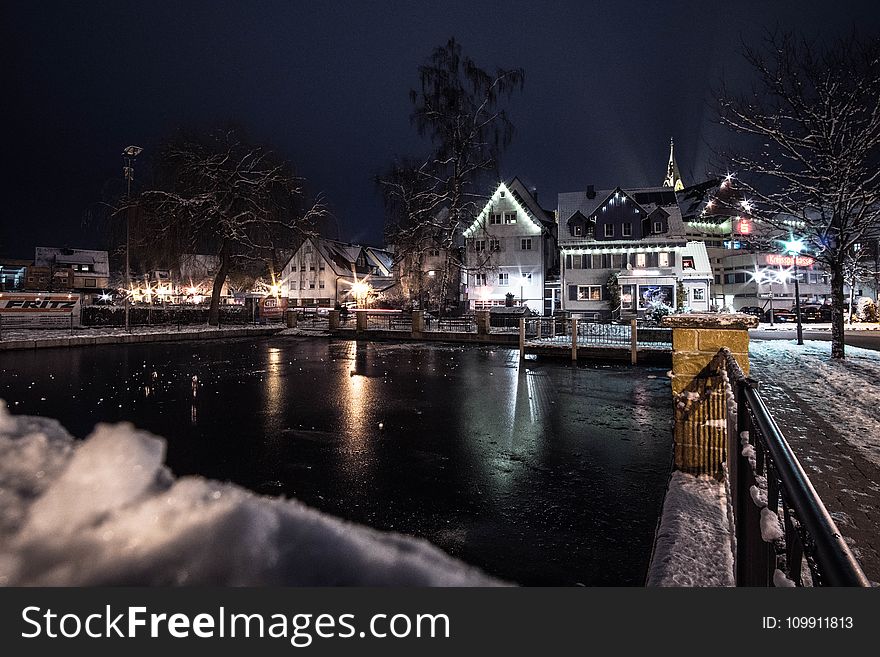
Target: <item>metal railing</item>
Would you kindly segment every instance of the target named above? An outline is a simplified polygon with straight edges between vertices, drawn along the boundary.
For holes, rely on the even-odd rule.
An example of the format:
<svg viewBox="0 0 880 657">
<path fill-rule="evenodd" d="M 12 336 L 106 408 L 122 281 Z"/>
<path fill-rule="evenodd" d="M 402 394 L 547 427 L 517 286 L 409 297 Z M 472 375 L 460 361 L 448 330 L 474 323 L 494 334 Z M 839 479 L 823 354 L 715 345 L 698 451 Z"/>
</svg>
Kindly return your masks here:
<svg viewBox="0 0 880 657">
<path fill-rule="evenodd" d="M 425 317 L 424 322 L 424 330 L 434 332 L 463 333 L 477 333 L 476 317 L 472 316 L 466 315 L 459 317 L 447 317 L 441 318 Z"/>
<path fill-rule="evenodd" d="M 727 410 L 728 465 L 736 540 L 736 581 L 738 586 L 870 586 L 867 579 L 760 395 L 757 382 L 746 377 L 731 352 L 724 347 L 715 357 L 707 369 L 717 374 L 724 385 Z"/>
<path fill-rule="evenodd" d="M 365 312 L 366 321 L 365 328 L 369 330 L 405 331 L 412 332 L 412 317 L 411 313 L 397 312 Z"/>
<path fill-rule="evenodd" d="M 616 324 L 579 319 L 575 322 L 571 318 L 559 317 L 525 318 L 525 336 L 528 341 L 537 344 L 572 346 L 572 326 L 576 324 L 576 346 L 591 347 L 611 346 L 627 348 L 631 346 L 633 337 L 631 324 Z M 671 329 L 638 325 L 636 329 L 636 342 L 638 347 L 647 347 L 665 349 L 671 349 Z"/>
</svg>

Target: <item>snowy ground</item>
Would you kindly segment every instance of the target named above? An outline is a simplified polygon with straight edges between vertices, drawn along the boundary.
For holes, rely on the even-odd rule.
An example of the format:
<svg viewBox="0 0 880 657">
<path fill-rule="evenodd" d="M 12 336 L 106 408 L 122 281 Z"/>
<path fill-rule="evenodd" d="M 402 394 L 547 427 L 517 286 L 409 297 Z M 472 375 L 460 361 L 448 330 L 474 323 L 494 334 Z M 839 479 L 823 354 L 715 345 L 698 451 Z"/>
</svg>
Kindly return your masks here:
<svg viewBox="0 0 880 657">
<path fill-rule="evenodd" d="M 753 375 L 759 380 L 780 381 L 802 400 L 820 411 L 824 418 L 837 429 L 841 437 L 862 452 L 866 459 L 880 467 L 880 352 L 847 346 L 847 358 L 842 362 L 830 360 L 830 342 L 808 341 L 802 346 L 782 341 L 755 341 L 750 344 L 750 357 L 755 369 Z"/>
<path fill-rule="evenodd" d="M 647 585 L 665 587 L 725 587 L 734 585 L 732 544 L 726 487 L 724 483 L 706 475 L 696 476 L 677 471 L 672 474 L 657 535 L 654 554 L 648 574 Z"/>
<path fill-rule="evenodd" d="M 83 442 L 75 442 L 56 421 L 38 417 L 12 416 L 0 400 L 0 585 L 303 585 L 434 586 L 493 585 L 498 583 L 479 571 L 451 558 L 425 541 L 347 523 L 314 510 L 294 500 L 260 497 L 233 485 L 195 477 L 175 478 L 163 465 L 166 442 L 125 424 L 101 425 Z"/>
<path fill-rule="evenodd" d="M 765 330 L 796 331 L 796 323 L 792 322 L 787 322 L 783 323 L 777 322 L 772 325 L 768 322 L 761 322 L 756 330 Z M 880 324 L 876 323 L 869 323 L 855 322 L 851 324 L 845 324 L 845 331 L 880 331 Z M 831 331 L 831 323 L 803 323 L 802 327 L 804 331 Z"/>
<path fill-rule="evenodd" d="M 181 325 L 179 332 L 176 324 L 131 327 L 130 331 L 122 327 L 93 327 L 68 329 L 32 329 L 18 328 L 14 329 L 2 328 L 2 342 L 22 341 L 63 338 L 85 336 L 126 335 L 132 334 L 136 335 L 153 334 L 205 332 L 234 329 L 251 330 L 262 330 L 275 327 L 280 329 L 281 324 L 269 325 L 255 325 L 251 324 L 237 325 L 224 325 L 216 327 L 203 324 Z"/>
</svg>

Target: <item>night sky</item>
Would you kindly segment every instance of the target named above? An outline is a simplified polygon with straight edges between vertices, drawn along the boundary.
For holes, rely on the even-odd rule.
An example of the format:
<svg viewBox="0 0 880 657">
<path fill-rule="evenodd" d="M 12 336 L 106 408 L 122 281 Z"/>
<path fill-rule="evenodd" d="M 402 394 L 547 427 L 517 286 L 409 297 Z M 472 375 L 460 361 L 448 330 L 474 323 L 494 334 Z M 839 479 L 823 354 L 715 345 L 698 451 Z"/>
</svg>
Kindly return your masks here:
<svg viewBox="0 0 880 657">
<path fill-rule="evenodd" d="M 518 175 L 539 190 L 541 203 L 553 208 L 557 192 L 607 186 L 659 184 L 664 176 L 669 137 L 674 135 L 679 165 L 687 183 L 707 171 L 712 148 L 728 137 L 714 125 L 709 99 L 722 73 L 735 82 L 745 80 L 738 43 L 759 39 L 762 29 L 776 25 L 829 36 L 847 33 L 855 26 L 876 34 L 880 21 L 875 2 L 538 2 L 268 2 L 125 1 L 66 3 L 6 0 L 2 5 L 2 101 L 5 117 L 0 256 L 32 258 L 34 245 L 93 247 L 101 242 L 97 229 L 82 227 L 90 207 L 122 187 L 121 149 L 132 143 L 152 149 L 177 127 L 210 127 L 236 120 L 257 139 L 275 145 L 308 181 L 310 192 L 323 194 L 336 217 L 341 238 L 381 244 L 383 209 L 372 178 L 396 155 L 417 154 L 425 148 L 410 124 L 408 90 L 417 84 L 417 66 L 453 34 L 482 67 L 524 67 L 525 89 L 509 106 L 517 133 L 502 162 L 502 177 Z"/>
</svg>

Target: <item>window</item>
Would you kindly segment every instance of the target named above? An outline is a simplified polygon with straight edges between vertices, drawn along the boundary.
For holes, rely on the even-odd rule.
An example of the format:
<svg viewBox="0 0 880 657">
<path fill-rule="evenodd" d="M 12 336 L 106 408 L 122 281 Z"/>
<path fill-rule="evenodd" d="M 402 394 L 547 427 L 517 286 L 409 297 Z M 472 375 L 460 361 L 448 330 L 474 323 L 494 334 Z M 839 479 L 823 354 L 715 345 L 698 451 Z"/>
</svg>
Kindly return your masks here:
<svg viewBox="0 0 880 657">
<path fill-rule="evenodd" d="M 692 288 L 691 293 L 692 300 L 697 301 L 705 301 L 705 289 L 701 287 L 698 288 Z"/>
<path fill-rule="evenodd" d="M 439 257 L 440 253 L 439 249 L 432 249 L 427 253 L 432 257 Z"/>
<path fill-rule="evenodd" d="M 474 276 L 474 285 L 477 287 L 485 287 L 487 284 L 487 273 L 476 273 Z"/>
<path fill-rule="evenodd" d="M 490 239 L 489 244 L 489 249 L 492 251 L 499 251 L 500 249 L 500 240 L 496 239 Z"/>
<path fill-rule="evenodd" d="M 604 236 L 607 237 L 613 237 L 614 235 L 614 225 L 612 224 L 605 224 L 604 227 Z"/>
<path fill-rule="evenodd" d="M 658 255 L 658 267 L 666 267 L 670 266 L 669 263 L 669 252 L 660 252 Z"/>
<path fill-rule="evenodd" d="M 309 267 L 309 271 L 315 271 L 315 267 L 314 263 L 310 263 Z"/>
<path fill-rule="evenodd" d="M 525 273 L 520 275 L 525 285 L 526 284 L 531 284 L 532 278 L 532 274 L 530 273 Z"/>
<path fill-rule="evenodd" d="M 300 281 L 300 289 L 305 289 L 305 281 Z"/>
<path fill-rule="evenodd" d="M 309 289 L 315 289 L 316 286 L 315 281 L 311 281 L 309 284 Z"/>
<path fill-rule="evenodd" d="M 502 215 L 498 213 L 493 213 L 491 214 L 490 215 L 490 221 L 489 223 L 493 225 L 500 225 L 502 222 Z"/>
<path fill-rule="evenodd" d="M 572 269 L 582 269 L 582 255 L 577 254 L 572 256 Z M 585 256 L 588 257 L 590 256 Z"/>
<path fill-rule="evenodd" d="M 635 256 L 635 268 L 644 268 L 646 265 L 646 253 L 636 253 Z"/>
<path fill-rule="evenodd" d="M 304 253 L 308 254 L 312 253 L 312 248 L 311 244 L 306 244 L 304 248 Z"/>
<path fill-rule="evenodd" d="M 306 271 L 306 267 L 305 264 L 302 264 L 300 267 L 300 271 L 302 272 Z"/>
<path fill-rule="evenodd" d="M 681 266 L 682 270 L 695 270 L 695 265 L 693 256 L 682 256 L 681 261 Z"/>
<path fill-rule="evenodd" d="M 532 238 L 522 238 L 521 241 L 521 249 L 524 250 L 531 250 L 532 248 Z"/>
<path fill-rule="evenodd" d="M 517 224 L 517 219 L 516 212 L 504 212 L 504 224 Z"/>
<path fill-rule="evenodd" d="M 580 224 L 574 224 L 572 227 L 572 232 L 573 236 L 580 236 L 583 234 L 582 227 Z"/>
<path fill-rule="evenodd" d="M 662 221 L 657 221 L 653 222 L 653 232 L 656 233 L 662 233 L 663 231 L 663 225 Z"/>
<path fill-rule="evenodd" d="M 84 286 L 87 287 L 97 287 L 97 279 L 93 278 L 86 278 L 84 281 Z"/>
<path fill-rule="evenodd" d="M 498 273 L 498 286 L 505 286 L 509 285 L 509 273 Z"/>
<path fill-rule="evenodd" d="M 325 265 L 323 261 L 322 260 L 319 264 L 319 270 L 323 271 L 324 269 L 325 271 Z"/>
<path fill-rule="evenodd" d="M 486 241 L 484 240 L 475 240 L 474 243 L 474 250 L 477 252 L 481 252 L 485 251 L 486 247 Z"/>
<path fill-rule="evenodd" d="M 586 234 L 589 238 L 594 236 L 594 225 L 592 224 L 588 224 L 586 228 Z"/>
<path fill-rule="evenodd" d="M 602 297 L 601 286 L 597 285 L 588 285 L 586 286 L 578 286 L 577 291 L 577 301 L 601 301 Z"/>
<path fill-rule="evenodd" d="M 622 229 L 622 235 L 626 237 L 632 236 L 632 224 L 629 222 L 627 222 L 623 224 Z"/>
<path fill-rule="evenodd" d="M 720 285 L 721 283 L 721 276 L 719 275 L 715 275 L 714 277 L 714 281 L 716 285 Z"/>
<path fill-rule="evenodd" d="M 319 288 L 322 289 L 325 287 L 325 283 L 323 279 L 319 279 Z"/>
</svg>

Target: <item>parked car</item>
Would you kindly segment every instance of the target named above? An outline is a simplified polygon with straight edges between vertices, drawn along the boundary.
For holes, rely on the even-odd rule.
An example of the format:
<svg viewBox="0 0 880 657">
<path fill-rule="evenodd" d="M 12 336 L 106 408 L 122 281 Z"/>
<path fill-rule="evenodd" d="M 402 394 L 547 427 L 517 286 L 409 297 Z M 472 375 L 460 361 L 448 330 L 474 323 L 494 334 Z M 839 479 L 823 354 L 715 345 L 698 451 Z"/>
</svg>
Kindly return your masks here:
<svg viewBox="0 0 880 657">
<path fill-rule="evenodd" d="M 802 322 L 831 322 L 831 306 L 826 304 L 802 304 L 801 309 L 801 314 Z"/>
<path fill-rule="evenodd" d="M 772 311 L 774 322 L 781 323 L 796 322 L 796 314 L 793 309 L 777 308 Z M 764 322 L 771 322 L 771 310 L 768 309 L 765 313 L 764 318 Z"/>
<path fill-rule="evenodd" d="M 761 319 L 764 317 L 764 311 L 762 308 L 755 306 L 748 306 L 740 309 L 738 312 L 751 315 Z"/>
</svg>

